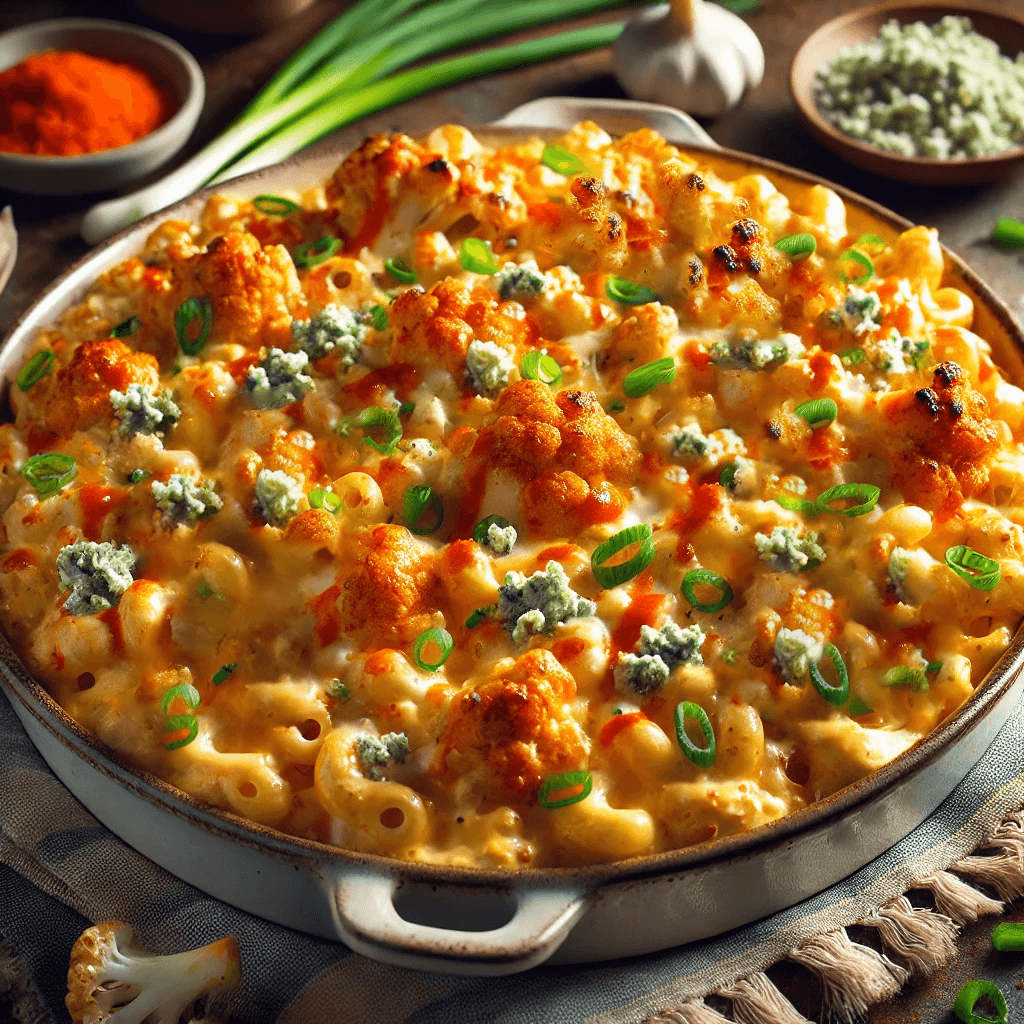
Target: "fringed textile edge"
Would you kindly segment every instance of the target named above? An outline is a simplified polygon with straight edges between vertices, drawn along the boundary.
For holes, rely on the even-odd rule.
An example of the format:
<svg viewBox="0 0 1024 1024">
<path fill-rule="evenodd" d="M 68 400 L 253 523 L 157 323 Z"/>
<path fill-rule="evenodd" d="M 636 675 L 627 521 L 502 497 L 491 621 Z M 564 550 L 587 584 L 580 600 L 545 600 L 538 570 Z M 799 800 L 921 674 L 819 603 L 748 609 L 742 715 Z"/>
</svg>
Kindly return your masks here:
<svg viewBox="0 0 1024 1024">
<path fill-rule="evenodd" d="M 9 1002 L 12 1019 L 20 1024 L 50 1024 L 51 1016 L 38 1002 L 33 992 L 23 965 L 8 942 L 0 936 L 0 1001 Z"/>
<path fill-rule="evenodd" d="M 1024 894 L 1024 809 L 1008 814 L 990 836 L 973 853 L 952 863 L 947 870 L 934 871 L 909 883 L 906 888 L 930 891 L 936 910 L 914 907 L 905 895 L 898 896 L 855 924 L 876 931 L 883 953 L 853 941 L 843 927 L 806 939 L 785 957 L 811 971 L 820 982 L 823 994 L 823 1014 L 851 1024 L 876 1005 L 895 997 L 910 977 L 920 980 L 934 972 L 954 955 L 960 929 L 984 916 L 1001 913 L 1006 903 Z M 698 998 L 669 1006 L 656 1015 L 645 1018 L 644 1024 L 811 1024 L 763 972 L 759 971 L 707 994 L 731 1001 L 731 1016 L 725 1016 Z M 986 886 L 998 895 L 996 900 L 975 886 Z"/>
</svg>

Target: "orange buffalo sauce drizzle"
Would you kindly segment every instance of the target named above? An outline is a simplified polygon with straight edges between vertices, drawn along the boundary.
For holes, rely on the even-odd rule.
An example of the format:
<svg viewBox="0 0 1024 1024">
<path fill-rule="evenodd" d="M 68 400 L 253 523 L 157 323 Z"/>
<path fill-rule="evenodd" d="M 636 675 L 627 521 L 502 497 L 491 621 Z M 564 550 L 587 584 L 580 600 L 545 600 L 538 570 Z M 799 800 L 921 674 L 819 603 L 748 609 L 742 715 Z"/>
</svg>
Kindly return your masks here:
<svg viewBox="0 0 1024 1024">
<path fill-rule="evenodd" d="M 107 515 L 119 512 L 129 500 L 129 492 L 120 488 L 109 488 L 96 484 L 89 484 L 79 490 L 78 497 L 83 519 L 82 529 L 87 540 L 96 541 L 101 540 L 103 522 Z"/>
<path fill-rule="evenodd" d="M 612 699 L 614 692 L 614 668 L 620 653 L 631 650 L 640 639 L 640 632 L 643 625 L 654 626 L 666 595 L 652 591 L 654 577 L 646 570 L 636 578 L 631 591 L 632 599 L 612 633 L 610 641 L 610 659 L 602 685 L 606 699 Z"/>
<path fill-rule="evenodd" d="M 620 732 L 647 718 L 642 710 L 629 713 L 615 715 L 605 723 L 601 730 L 600 737 L 600 743 L 605 746 L 610 745 Z"/>
</svg>

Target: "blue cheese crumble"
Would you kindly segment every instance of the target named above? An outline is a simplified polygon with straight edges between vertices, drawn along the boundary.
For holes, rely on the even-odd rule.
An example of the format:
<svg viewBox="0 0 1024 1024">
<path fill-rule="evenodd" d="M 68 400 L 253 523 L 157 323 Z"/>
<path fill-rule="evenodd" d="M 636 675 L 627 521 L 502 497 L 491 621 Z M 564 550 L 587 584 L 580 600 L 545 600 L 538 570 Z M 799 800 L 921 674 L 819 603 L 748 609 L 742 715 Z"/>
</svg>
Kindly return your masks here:
<svg viewBox="0 0 1024 1024">
<path fill-rule="evenodd" d="M 408 758 L 410 751 L 409 741 L 405 734 L 391 732 L 378 738 L 367 735 L 356 737 L 355 746 L 366 776 L 373 781 L 381 781 L 383 770 L 393 764 L 404 764 Z"/>
<path fill-rule="evenodd" d="M 292 324 L 293 348 L 304 353 L 310 361 L 319 359 L 335 351 L 342 367 L 349 367 L 357 360 L 360 348 L 368 332 L 368 325 L 362 317 L 346 307 L 329 304 L 311 320 L 295 320 Z"/>
<path fill-rule="evenodd" d="M 165 483 L 157 480 L 152 483 L 152 492 L 157 504 L 168 524 L 177 525 L 194 525 L 197 520 L 213 515 L 223 507 L 223 501 L 216 492 L 212 481 L 206 480 L 197 485 L 193 480 L 180 474 L 172 474 Z"/>
<path fill-rule="evenodd" d="M 261 469 L 257 477 L 255 488 L 256 503 L 260 512 L 267 521 L 274 525 L 280 525 L 295 515 L 298 510 L 299 503 L 304 496 L 304 492 L 298 481 L 282 471 Z"/>
<path fill-rule="evenodd" d="M 626 653 L 621 656 L 614 672 L 616 686 L 621 692 L 642 695 L 650 694 L 663 686 L 675 669 L 683 664 L 704 665 L 701 648 L 706 636 L 700 626 L 695 624 L 684 628 L 672 621 L 668 621 L 659 631 L 647 625 L 642 626 L 640 639 L 636 653 Z"/>
<path fill-rule="evenodd" d="M 516 300 L 536 297 L 544 291 L 545 279 L 535 260 L 526 260 L 519 264 L 508 262 L 494 275 L 493 281 L 501 300 Z"/>
<path fill-rule="evenodd" d="M 503 623 L 515 643 L 522 642 L 529 634 L 554 631 L 555 626 L 576 617 L 594 615 L 597 604 L 580 596 L 571 589 L 566 571 L 557 561 L 548 561 L 546 568 L 528 577 L 518 572 L 509 572 L 499 587 L 499 597 L 495 611 L 496 618 Z"/>
<path fill-rule="evenodd" d="M 908 337 L 902 336 L 895 329 L 890 332 L 890 337 L 874 342 L 867 353 L 869 359 L 877 369 L 888 374 L 904 374 L 913 372 L 921 368 L 930 348 L 928 341 L 914 341 Z"/>
<path fill-rule="evenodd" d="M 775 340 L 764 340 L 757 338 L 737 338 L 730 341 L 720 341 L 713 343 L 709 351 L 710 361 L 718 365 L 747 370 L 760 370 L 774 367 L 796 358 L 805 351 L 802 341 L 797 335 L 785 333 Z"/>
<path fill-rule="evenodd" d="M 824 644 L 801 629 L 789 629 L 781 626 L 776 635 L 774 650 L 775 665 L 786 680 L 792 683 L 803 682 L 808 676 L 811 665 L 816 664 L 824 655 Z"/>
<path fill-rule="evenodd" d="M 494 397 L 507 386 L 511 373 L 515 370 L 514 353 L 492 342 L 474 339 L 468 346 L 466 361 L 467 370 L 472 384 L 477 393 L 489 397 Z"/>
<path fill-rule="evenodd" d="M 314 386 L 313 378 L 303 372 L 309 364 L 309 358 L 305 352 L 286 352 L 277 348 L 271 348 L 261 362 L 249 368 L 244 387 L 253 405 L 261 409 L 272 409 L 281 408 L 302 399 L 303 395 Z"/>
<path fill-rule="evenodd" d="M 758 533 L 754 537 L 755 546 L 761 559 L 771 564 L 776 571 L 795 573 L 812 569 L 824 562 L 827 556 L 825 551 L 818 543 L 818 533 L 810 533 L 801 537 L 794 528 L 776 526 L 770 535 Z"/>
<path fill-rule="evenodd" d="M 912 604 L 913 602 L 907 589 L 907 581 L 911 552 L 901 547 L 894 547 L 890 555 L 888 566 L 889 587 L 899 603 Z"/>
<path fill-rule="evenodd" d="M 55 559 L 61 585 L 72 590 L 63 607 L 70 615 L 89 615 L 98 613 L 114 606 L 123 592 L 133 583 L 132 570 L 136 562 L 135 554 L 126 546 L 118 547 L 110 542 L 81 541 L 62 548 Z"/>
<path fill-rule="evenodd" d="M 149 435 L 164 433 L 174 425 L 181 416 L 181 409 L 173 400 L 171 393 L 165 390 L 157 395 L 151 387 L 137 383 L 130 383 L 125 392 L 112 389 L 109 396 L 119 423 L 118 434 L 123 438 L 129 438 L 138 434 Z"/>
<path fill-rule="evenodd" d="M 842 307 L 837 310 L 837 320 L 856 336 L 872 333 L 880 328 L 881 303 L 877 294 L 872 291 L 866 291 L 855 286 L 850 286 L 847 296 Z"/>
<path fill-rule="evenodd" d="M 496 523 L 491 523 L 488 528 L 482 545 L 498 556 L 508 555 L 513 549 L 518 537 L 515 527 L 510 524 L 504 528 Z"/>
<path fill-rule="evenodd" d="M 969 18 L 947 15 L 930 27 L 921 22 L 901 26 L 895 19 L 883 26 L 877 38 L 841 51 L 817 76 L 816 99 L 822 114 L 847 135 L 900 155 L 945 158 L 958 158 L 997 154 L 1024 142 L 1024 62 L 1000 54 L 997 43 L 974 32 Z"/>
</svg>

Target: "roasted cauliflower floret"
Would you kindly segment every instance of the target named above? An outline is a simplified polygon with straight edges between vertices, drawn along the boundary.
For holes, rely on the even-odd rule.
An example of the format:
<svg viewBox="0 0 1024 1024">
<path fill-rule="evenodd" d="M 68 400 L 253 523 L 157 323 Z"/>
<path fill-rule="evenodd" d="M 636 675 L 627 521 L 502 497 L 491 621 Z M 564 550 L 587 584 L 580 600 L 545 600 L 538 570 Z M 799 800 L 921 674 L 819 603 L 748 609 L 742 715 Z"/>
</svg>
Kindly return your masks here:
<svg viewBox="0 0 1024 1024">
<path fill-rule="evenodd" d="M 375 528 L 364 542 L 370 549 L 364 561 L 344 580 L 340 602 L 340 622 L 342 631 L 355 637 L 361 645 L 377 647 L 408 642 L 430 625 L 431 612 L 430 597 L 437 583 L 432 557 L 422 552 L 408 530 L 403 526 L 382 525 Z"/>
<path fill-rule="evenodd" d="M 111 401 L 111 391 L 126 392 L 131 384 L 138 384 L 154 391 L 159 385 L 158 366 L 151 355 L 133 351 L 116 338 L 82 344 L 76 349 L 69 363 L 52 376 L 44 379 L 43 385 L 49 382 L 48 389 L 34 400 L 44 402 L 44 420 L 47 428 L 62 436 L 89 429 L 93 425 L 113 419 L 115 408 Z"/>
<path fill-rule="evenodd" d="M 574 679 L 547 650 L 533 649 L 512 663 L 508 660 L 499 663 L 493 674 L 460 694 L 450 706 L 430 772 L 448 783 L 467 777 L 472 778 L 482 796 L 499 803 L 532 803 L 545 777 L 586 766 L 588 740 L 572 715 L 570 702 L 576 694 Z"/>
<path fill-rule="evenodd" d="M 990 417 L 986 399 L 971 387 L 962 368 L 954 362 L 944 362 L 934 367 L 932 387 L 897 392 L 884 403 L 885 416 L 896 428 L 883 434 L 885 442 L 893 447 L 892 457 L 896 469 L 892 483 L 900 489 L 906 499 L 931 511 L 950 515 L 968 498 L 981 494 L 989 480 L 988 460 L 999 445 L 996 429 Z"/>
</svg>

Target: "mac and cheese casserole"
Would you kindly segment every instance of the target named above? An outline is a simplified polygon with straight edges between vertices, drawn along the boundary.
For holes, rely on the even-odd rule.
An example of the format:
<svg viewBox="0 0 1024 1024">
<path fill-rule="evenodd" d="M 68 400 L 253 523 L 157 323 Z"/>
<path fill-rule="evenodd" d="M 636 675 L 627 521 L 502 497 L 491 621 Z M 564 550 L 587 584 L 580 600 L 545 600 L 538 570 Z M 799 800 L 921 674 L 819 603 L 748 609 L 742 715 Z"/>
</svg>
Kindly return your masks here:
<svg viewBox="0 0 1024 1024">
<path fill-rule="evenodd" d="M 1024 395 L 994 363 L 968 294 L 948 285 L 935 231 L 872 225 L 826 187 L 782 182 L 673 147 L 649 130 L 614 140 L 587 122 L 555 141 L 484 145 L 463 127 L 443 126 L 421 143 L 401 135 L 370 137 L 322 186 L 250 200 L 215 195 L 198 223 L 168 219 L 137 254 L 101 275 L 82 301 L 36 339 L 9 390 L 14 420 L 0 427 L 0 597 L 4 626 L 27 664 L 67 712 L 119 754 L 199 799 L 296 836 L 409 860 L 511 869 L 619 860 L 750 831 L 859 780 L 920 740 L 968 698 L 1006 647 L 1024 611 Z"/>
</svg>

